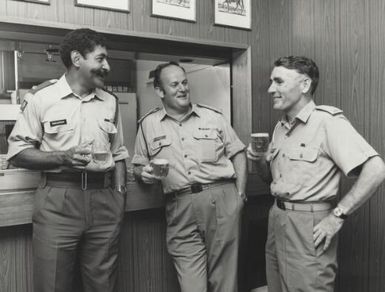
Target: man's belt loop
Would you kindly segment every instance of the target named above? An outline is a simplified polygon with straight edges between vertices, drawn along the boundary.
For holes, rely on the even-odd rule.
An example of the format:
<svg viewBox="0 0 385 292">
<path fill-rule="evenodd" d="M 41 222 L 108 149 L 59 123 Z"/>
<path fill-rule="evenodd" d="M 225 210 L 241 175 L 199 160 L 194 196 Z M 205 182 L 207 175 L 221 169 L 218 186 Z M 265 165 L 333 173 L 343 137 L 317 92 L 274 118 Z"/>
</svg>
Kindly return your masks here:
<svg viewBox="0 0 385 292">
<path fill-rule="evenodd" d="M 81 176 L 81 188 L 83 191 L 87 190 L 87 171 L 82 171 Z"/>
<path fill-rule="evenodd" d="M 41 179 L 39 185 L 40 188 L 45 188 L 47 184 L 47 176 L 45 172 L 42 172 L 41 175 Z"/>
</svg>

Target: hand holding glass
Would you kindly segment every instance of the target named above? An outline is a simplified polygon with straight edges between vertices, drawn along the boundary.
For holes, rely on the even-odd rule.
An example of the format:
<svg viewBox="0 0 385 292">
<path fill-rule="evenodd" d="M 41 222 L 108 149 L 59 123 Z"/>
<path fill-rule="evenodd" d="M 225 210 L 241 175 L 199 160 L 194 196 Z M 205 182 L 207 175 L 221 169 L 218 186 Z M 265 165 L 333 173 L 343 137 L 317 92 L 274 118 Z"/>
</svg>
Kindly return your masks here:
<svg viewBox="0 0 385 292">
<path fill-rule="evenodd" d="M 269 134 L 267 133 L 252 133 L 251 136 L 251 146 L 252 150 L 256 153 L 261 154 L 265 153 L 268 149 L 269 143 Z"/>
<path fill-rule="evenodd" d="M 92 157 L 95 162 L 106 162 L 109 154 L 109 144 L 97 142 L 94 142 L 92 145 Z"/>
<path fill-rule="evenodd" d="M 151 168 L 152 166 L 152 173 L 156 178 L 160 179 L 166 177 L 168 174 L 169 168 L 169 164 L 168 160 L 164 159 L 153 159 L 150 163 Z"/>
</svg>

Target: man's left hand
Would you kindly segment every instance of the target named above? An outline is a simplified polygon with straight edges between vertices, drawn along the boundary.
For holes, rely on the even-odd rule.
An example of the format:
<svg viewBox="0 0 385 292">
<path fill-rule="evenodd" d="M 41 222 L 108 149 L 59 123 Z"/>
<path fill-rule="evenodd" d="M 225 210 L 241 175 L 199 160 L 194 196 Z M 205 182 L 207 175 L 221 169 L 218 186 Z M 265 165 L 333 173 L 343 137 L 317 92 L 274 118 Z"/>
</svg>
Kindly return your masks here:
<svg viewBox="0 0 385 292">
<path fill-rule="evenodd" d="M 316 249 L 324 240 L 324 244 L 323 249 L 325 252 L 329 246 L 333 237 L 334 237 L 341 228 L 343 224 L 344 220 L 333 215 L 334 214 L 330 214 L 326 217 L 314 227 L 313 232 L 313 236 L 314 242 Z"/>
</svg>

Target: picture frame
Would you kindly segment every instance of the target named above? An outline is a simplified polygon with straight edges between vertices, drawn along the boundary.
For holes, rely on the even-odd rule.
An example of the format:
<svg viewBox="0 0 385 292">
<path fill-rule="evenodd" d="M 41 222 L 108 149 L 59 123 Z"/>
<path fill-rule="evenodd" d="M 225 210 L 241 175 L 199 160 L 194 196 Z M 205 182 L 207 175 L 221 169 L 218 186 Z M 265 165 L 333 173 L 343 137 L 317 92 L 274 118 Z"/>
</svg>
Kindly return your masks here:
<svg viewBox="0 0 385 292">
<path fill-rule="evenodd" d="M 175 19 L 179 19 L 188 21 L 192 22 L 196 22 L 196 0 L 152 0 L 152 16 L 157 16 Z"/>
<path fill-rule="evenodd" d="M 26 2 L 37 3 L 41 4 L 50 5 L 50 0 L 17 0 L 15 1 Z"/>
<path fill-rule="evenodd" d="M 215 13 L 214 18 L 214 23 L 217 25 L 227 26 L 234 27 L 251 30 L 251 0 L 214 0 L 214 9 Z"/>
<path fill-rule="evenodd" d="M 108 10 L 116 11 L 129 12 L 130 10 L 130 0 L 107 0 L 109 1 L 103 0 L 75 0 L 75 6 L 88 7 L 101 9 Z"/>
</svg>

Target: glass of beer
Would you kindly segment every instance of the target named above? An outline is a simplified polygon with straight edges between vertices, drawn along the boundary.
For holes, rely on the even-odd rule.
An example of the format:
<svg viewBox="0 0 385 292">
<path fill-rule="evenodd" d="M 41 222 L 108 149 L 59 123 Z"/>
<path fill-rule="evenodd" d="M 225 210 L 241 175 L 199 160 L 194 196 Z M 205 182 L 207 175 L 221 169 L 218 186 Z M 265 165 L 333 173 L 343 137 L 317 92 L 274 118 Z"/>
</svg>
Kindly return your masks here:
<svg viewBox="0 0 385 292">
<path fill-rule="evenodd" d="M 156 177 L 160 179 L 165 177 L 168 175 L 169 167 L 169 163 L 167 159 L 154 159 L 150 162 L 150 166 L 152 167 L 152 174 Z"/>
<path fill-rule="evenodd" d="M 109 144 L 97 142 L 93 142 L 92 147 L 92 157 L 95 162 L 103 162 L 107 161 L 109 153 Z"/>
<path fill-rule="evenodd" d="M 269 143 L 269 134 L 267 133 L 252 133 L 251 136 L 251 146 L 253 151 L 257 153 L 264 153 L 267 151 Z"/>
</svg>

